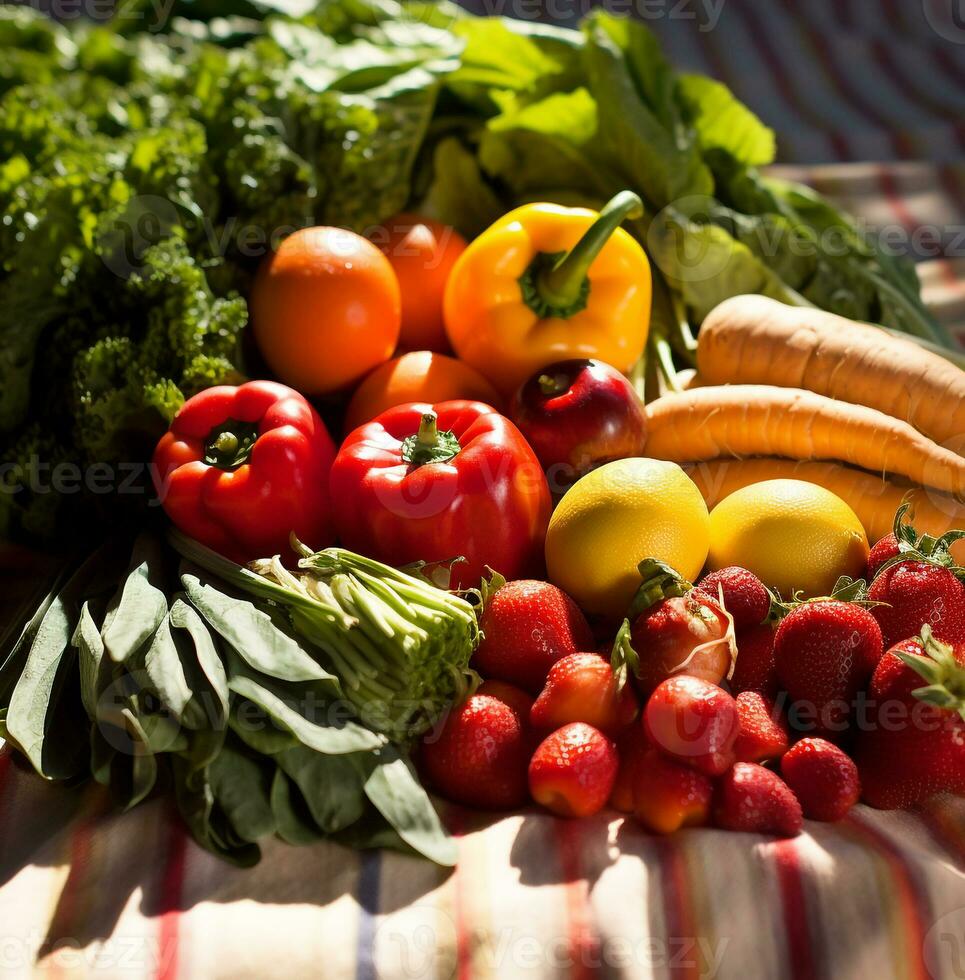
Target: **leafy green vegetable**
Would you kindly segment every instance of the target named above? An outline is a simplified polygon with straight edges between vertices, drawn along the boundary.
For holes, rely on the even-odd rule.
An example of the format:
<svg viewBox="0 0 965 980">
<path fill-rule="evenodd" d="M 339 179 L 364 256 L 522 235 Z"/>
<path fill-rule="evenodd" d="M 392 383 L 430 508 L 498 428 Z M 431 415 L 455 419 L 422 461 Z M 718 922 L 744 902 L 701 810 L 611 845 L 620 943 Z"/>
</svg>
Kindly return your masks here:
<svg viewBox="0 0 965 980">
<path fill-rule="evenodd" d="M 286 611 L 294 634 L 337 675 L 338 688 L 355 706 L 365 723 L 403 742 L 433 726 L 441 708 L 464 696 L 474 678 L 467 665 L 480 637 L 474 609 L 464 598 L 439 590 L 423 579 L 336 547 L 315 553 L 293 538 L 292 545 L 301 556 L 296 575 L 284 567 L 278 556 L 254 562 L 245 570 L 172 528 L 168 538 L 185 558 L 248 593 L 266 599 Z M 292 727 L 305 724 L 305 719 L 292 717 L 275 685 L 251 681 L 249 667 L 286 680 L 312 679 L 279 672 L 265 643 L 253 642 L 244 650 L 246 636 L 256 636 L 250 625 L 258 616 L 292 645 L 296 644 L 253 605 L 229 603 L 222 597 L 233 618 L 250 624 L 230 637 L 221 622 L 202 609 L 210 624 L 228 640 L 237 655 L 231 659 L 229 687 L 264 709 L 278 728 L 295 732 L 307 744 L 309 735 Z M 184 576 L 189 597 L 197 607 L 204 592 Z M 333 747 L 322 751 L 352 751 Z M 257 662 L 251 650 L 259 651 Z M 330 727 L 325 737 L 334 737 Z"/>
<path fill-rule="evenodd" d="M 344 698 L 341 687 L 352 679 L 327 672 L 316 660 L 326 652 L 275 624 L 290 598 L 278 582 L 214 557 L 216 572 L 250 590 L 258 604 L 222 591 L 221 579 L 208 579 L 207 573 L 182 567 L 183 592 L 167 593 L 165 570 L 178 560 L 160 538 L 143 531 L 127 559 L 123 540 L 112 540 L 97 551 L 47 597 L 22 631 L 8 635 L 0 681 L 10 693 L 0 705 L 0 730 L 42 776 L 52 779 L 90 777 L 109 788 L 116 805 L 127 810 L 172 785 L 181 814 L 199 845 L 243 867 L 259 859 L 258 841 L 273 834 L 297 844 L 329 836 L 357 846 L 393 846 L 442 863 L 453 863 L 452 846 L 405 754 L 364 716 L 361 702 Z M 365 634 L 381 623 L 384 649 L 399 640 L 394 656 L 420 669 L 423 683 L 395 693 L 401 708 L 393 717 L 410 719 L 413 730 L 396 735 L 407 741 L 426 717 L 436 717 L 462 688 L 476 630 L 474 610 L 463 600 L 414 577 L 341 551 L 310 556 L 304 561 L 313 568 L 332 568 L 315 583 L 343 595 L 352 574 L 368 576 L 370 596 L 354 593 L 352 612 L 307 599 L 327 625 L 326 640 L 352 662 L 350 634 Z M 410 602 L 408 634 L 397 635 L 390 624 L 404 612 Z M 419 659 L 420 651 L 447 680 L 444 685 Z M 184 547 L 193 558 L 207 560 L 206 549 Z M 418 711 L 404 698 L 418 690 Z M 107 642 L 125 655 L 111 658 Z"/>
</svg>

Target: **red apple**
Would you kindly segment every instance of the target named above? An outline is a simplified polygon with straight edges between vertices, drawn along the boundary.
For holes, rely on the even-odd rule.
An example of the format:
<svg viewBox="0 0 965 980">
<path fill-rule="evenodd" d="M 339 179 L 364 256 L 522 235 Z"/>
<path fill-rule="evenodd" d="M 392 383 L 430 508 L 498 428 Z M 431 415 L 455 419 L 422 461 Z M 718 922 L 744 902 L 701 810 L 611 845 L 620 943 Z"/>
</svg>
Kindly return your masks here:
<svg viewBox="0 0 965 980">
<path fill-rule="evenodd" d="M 531 377 L 517 392 L 512 407 L 512 418 L 534 450 L 554 490 L 564 490 L 581 475 L 606 462 L 643 454 L 646 435 L 646 419 L 642 403 L 626 377 L 616 369 L 598 360 L 575 359 L 552 364 Z"/>
</svg>

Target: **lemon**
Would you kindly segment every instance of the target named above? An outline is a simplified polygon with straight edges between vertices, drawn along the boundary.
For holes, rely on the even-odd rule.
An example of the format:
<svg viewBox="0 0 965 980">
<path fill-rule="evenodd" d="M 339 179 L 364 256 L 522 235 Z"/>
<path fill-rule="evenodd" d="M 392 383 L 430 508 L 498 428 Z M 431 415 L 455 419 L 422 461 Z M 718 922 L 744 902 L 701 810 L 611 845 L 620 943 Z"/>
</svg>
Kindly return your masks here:
<svg viewBox="0 0 965 980">
<path fill-rule="evenodd" d="M 714 508 L 710 516 L 710 542 L 709 565 L 714 570 L 735 564 L 751 570 L 766 584 L 789 599 L 798 590 L 808 597 L 828 595 L 840 575 L 859 576 L 863 571 L 869 551 L 868 541 L 863 526 L 847 503 L 827 489 L 801 480 L 779 479 L 752 484 L 729 495 Z"/>
<path fill-rule="evenodd" d="M 640 582 L 637 566 L 646 557 L 658 558 L 692 581 L 700 571 L 707 557 L 709 514 L 699 490 L 676 463 L 642 458 L 630 458 L 609 463 L 585 475 L 563 496 L 552 517 L 546 539 L 546 560 L 549 579 L 571 596 L 587 612 L 617 617 L 623 616 Z"/>
</svg>

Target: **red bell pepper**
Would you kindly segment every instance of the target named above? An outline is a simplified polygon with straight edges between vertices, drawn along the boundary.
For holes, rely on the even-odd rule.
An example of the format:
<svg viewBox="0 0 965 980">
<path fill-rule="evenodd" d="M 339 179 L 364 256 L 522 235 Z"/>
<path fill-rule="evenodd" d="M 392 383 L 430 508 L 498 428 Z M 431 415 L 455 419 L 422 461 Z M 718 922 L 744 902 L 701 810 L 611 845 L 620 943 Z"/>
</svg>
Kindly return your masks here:
<svg viewBox="0 0 965 980">
<path fill-rule="evenodd" d="M 152 471 L 158 495 L 169 518 L 183 532 L 238 563 L 279 554 L 290 557 L 289 536 L 292 531 L 315 550 L 333 543 L 328 487 L 329 473 L 336 449 L 317 411 L 298 392 L 275 382 L 253 381 L 239 387 L 215 386 L 192 397 L 182 406 L 155 450 Z"/>
<path fill-rule="evenodd" d="M 347 437 L 332 468 L 331 487 L 334 513 L 341 542 L 347 547 L 398 567 L 416 561 L 437 562 L 461 556 L 466 560 L 453 565 L 452 587 L 478 587 L 487 565 L 510 580 L 539 572 L 551 507 L 550 492 L 537 458 L 517 428 L 492 408 L 480 402 L 457 400 L 438 404 L 412 403 L 391 408 Z"/>
</svg>

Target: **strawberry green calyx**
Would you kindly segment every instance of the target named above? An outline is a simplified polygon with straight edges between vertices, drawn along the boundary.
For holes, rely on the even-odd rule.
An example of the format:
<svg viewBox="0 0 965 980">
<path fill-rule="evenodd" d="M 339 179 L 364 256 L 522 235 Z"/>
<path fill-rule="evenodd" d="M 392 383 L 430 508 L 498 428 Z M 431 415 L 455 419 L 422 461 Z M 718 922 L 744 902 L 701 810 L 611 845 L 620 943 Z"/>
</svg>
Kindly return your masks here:
<svg viewBox="0 0 965 980">
<path fill-rule="evenodd" d="M 631 643 L 631 625 L 629 619 L 624 619 L 614 641 L 611 653 L 611 667 L 616 678 L 618 690 L 622 690 L 628 682 L 630 673 L 636 673 L 639 666 L 639 657 Z"/>
<path fill-rule="evenodd" d="M 935 638 L 927 624 L 922 627 L 921 640 L 924 654 L 914 654 L 901 651 L 896 653 L 904 664 L 917 672 L 928 684 L 911 692 L 916 698 L 936 707 L 956 711 L 965 721 L 965 668 L 957 660 L 951 647 Z"/>
<path fill-rule="evenodd" d="M 807 604 L 833 601 L 851 603 L 867 609 L 884 604 L 868 599 L 868 585 L 864 579 L 854 579 L 849 576 L 840 576 L 836 582 L 829 595 L 809 598 L 800 598 L 800 591 L 788 602 L 773 594 L 768 620 L 773 623 L 778 622 L 796 607 Z"/>
<path fill-rule="evenodd" d="M 913 525 L 905 519 L 912 505 L 905 501 L 898 509 L 896 513 L 893 531 L 898 547 L 898 555 L 882 564 L 875 575 L 876 580 L 884 572 L 894 566 L 909 560 L 945 567 L 961 580 L 965 582 L 965 568 L 957 563 L 951 553 L 951 547 L 955 542 L 965 539 L 965 530 L 953 529 L 938 537 L 926 534 L 919 535 Z"/>
<path fill-rule="evenodd" d="M 480 613 L 488 604 L 491 599 L 501 588 L 507 584 L 507 580 L 503 575 L 487 566 L 490 575 L 489 579 L 483 578 L 478 593 L 479 593 Z"/>
<path fill-rule="evenodd" d="M 688 582 L 674 569 L 666 563 L 655 558 L 647 558 L 639 563 L 638 568 L 641 578 L 641 582 L 629 608 L 627 615 L 631 621 L 644 611 L 664 599 L 682 596 L 694 588 L 692 583 Z"/>
</svg>

